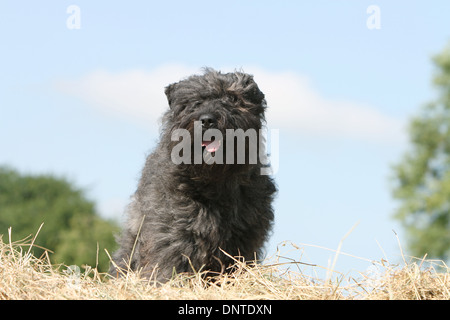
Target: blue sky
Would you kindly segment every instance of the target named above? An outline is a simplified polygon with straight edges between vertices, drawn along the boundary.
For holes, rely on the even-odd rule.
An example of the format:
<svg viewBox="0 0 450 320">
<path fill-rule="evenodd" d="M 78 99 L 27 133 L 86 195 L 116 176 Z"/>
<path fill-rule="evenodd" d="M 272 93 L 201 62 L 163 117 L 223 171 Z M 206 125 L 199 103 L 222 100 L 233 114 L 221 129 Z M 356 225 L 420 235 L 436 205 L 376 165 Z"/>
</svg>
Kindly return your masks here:
<svg viewBox="0 0 450 320">
<path fill-rule="evenodd" d="M 156 144 L 159 116 L 167 106 L 163 92 L 164 86 L 209 66 L 226 72 L 241 68 L 253 75 L 266 95 L 269 108 L 267 116 L 269 128 L 280 129 L 279 169 L 275 176 L 279 191 L 275 204 L 276 218 L 273 236 L 267 247 L 269 254 L 274 253 L 278 244 L 286 240 L 297 244 L 303 249 L 286 253 L 289 257 L 326 267 L 335 254 L 326 250 L 303 245 L 308 244 L 336 250 L 341 239 L 356 222 L 360 223 L 343 243 L 342 251 L 356 256 L 376 260 L 400 261 L 398 245 L 392 229 L 402 235 L 401 228 L 391 217 L 396 205 L 390 194 L 390 168 L 408 147 L 405 125 L 418 108 L 435 97 L 431 82 L 433 71 L 431 57 L 441 51 L 450 40 L 449 1 L 433 1 L 433 7 L 424 1 L 233 1 L 223 2 L 201 1 L 1 1 L 0 10 L 0 164 L 7 164 L 23 172 L 52 173 L 67 177 L 88 191 L 88 196 L 97 202 L 103 215 L 119 217 L 134 190 L 146 156 Z M 340 255 L 336 268 L 345 274 L 352 269 L 363 270 L 371 264 L 366 261 Z M 381 29 L 369 30 L 366 25 L 369 5 L 378 5 Z M 66 22 L 70 15 L 66 11 L 71 4 L 80 7 L 80 29 L 67 29 Z"/>
</svg>

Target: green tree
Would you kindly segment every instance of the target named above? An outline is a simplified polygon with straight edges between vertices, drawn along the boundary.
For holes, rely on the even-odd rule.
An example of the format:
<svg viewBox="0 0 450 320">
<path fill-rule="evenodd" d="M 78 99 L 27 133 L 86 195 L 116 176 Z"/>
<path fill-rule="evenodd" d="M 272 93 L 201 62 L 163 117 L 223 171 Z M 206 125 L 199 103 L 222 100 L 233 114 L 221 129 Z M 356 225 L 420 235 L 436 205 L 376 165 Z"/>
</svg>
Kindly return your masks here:
<svg viewBox="0 0 450 320">
<path fill-rule="evenodd" d="M 422 107 L 418 115 L 411 119 L 409 126 L 410 149 L 403 157 L 400 163 L 394 166 L 394 182 L 393 195 L 401 203 L 394 217 L 401 221 L 405 228 L 409 249 L 415 256 L 423 256 L 426 252 L 429 256 L 446 260 L 450 259 L 450 45 L 444 51 L 433 59 L 437 70 L 433 82 L 437 90 L 438 96 L 436 100 Z"/>
<path fill-rule="evenodd" d="M 27 237 L 31 234 L 36 234 L 40 225 L 44 224 L 34 243 L 55 253 L 49 255 L 53 263 L 62 263 L 66 265 L 85 265 L 96 266 L 98 261 L 98 271 L 106 271 L 109 265 L 109 259 L 105 252 L 104 247 L 110 252 L 115 248 L 114 234 L 118 231 L 117 224 L 112 221 L 104 220 L 96 213 L 94 203 L 86 199 L 83 191 L 73 187 L 67 180 L 49 175 L 22 175 L 14 170 L 0 167 L 0 236 L 3 235 L 3 241 L 7 241 L 9 227 L 12 227 L 12 241 L 20 240 Z M 32 250 L 37 257 L 44 252 L 36 247 Z M 99 248 L 97 257 L 97 243 Z"/>
</svg>

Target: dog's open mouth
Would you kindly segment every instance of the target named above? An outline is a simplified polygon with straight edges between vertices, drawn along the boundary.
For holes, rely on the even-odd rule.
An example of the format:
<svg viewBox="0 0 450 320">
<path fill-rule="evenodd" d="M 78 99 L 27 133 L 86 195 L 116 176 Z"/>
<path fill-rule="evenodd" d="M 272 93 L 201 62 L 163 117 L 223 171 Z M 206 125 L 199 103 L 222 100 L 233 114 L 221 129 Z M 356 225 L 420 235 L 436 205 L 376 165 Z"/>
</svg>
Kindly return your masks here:
<svg viewBox="0 0 450 320">
<path fill-rule="evenodd" d="M 203 140 L 202 142 L 202 146 L 203 150 L 206 149 L 207 151 L 211 153 L 215 152 L 219 149 L 221 144 L 221 140 L 215 140 L 207 141 Z"/>
</svg>

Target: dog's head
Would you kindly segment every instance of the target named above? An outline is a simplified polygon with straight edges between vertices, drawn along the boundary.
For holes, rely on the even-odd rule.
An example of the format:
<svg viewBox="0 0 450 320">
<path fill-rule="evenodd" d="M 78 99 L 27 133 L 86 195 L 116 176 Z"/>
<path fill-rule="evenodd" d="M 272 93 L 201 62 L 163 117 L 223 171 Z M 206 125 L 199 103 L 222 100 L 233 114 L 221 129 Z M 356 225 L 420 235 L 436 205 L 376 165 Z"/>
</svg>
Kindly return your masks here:
<svg viewBox="0 0 450 320">
<path fill-rule="evenodd" d="M 225 157 L 230 155 L 230 150 L 227 150 L 227 138 L 230 139 L 230 131 L 244 133 L 246 142 L 245 152 L 247 164 L 250 159 L 248 144 L 259 144 L 259 131 L 262 127 L 265 120 L 264 115 L 266 104 L 264 96 L 250 74 L 238 72 L 224 74 L 208 68 L 203 75 L 195 75 L 166 87 L 165 91 L 170 107 L 163 118 L 164 134 L 171 135 L 171 149 L 179 142 L 173 139 L 173 133 L 177 130 L 186 130 L 190 133 L 191 151 L 191 158 L 195 165 L 194 153 L 200 150 L 202 154 L 214 158 L 218 151 L 222 157 L 223 163 L 212 161 L 216 164 L 228 164 Z M 234 151 L 234 164 L 238 164 L 239 153 L 243 150 L 238 148 L 235 142 Z M 251 139 L 256 136 L 256 141 Z M 206 157 L 202 158 L 208 162 Z M 236 134 L 233 139 L 237 138 Z"/>
<path fill-rule="evenodd" d="M 223 74 L 208 67 L 203 75 L 195 75 L 176 83 L 170 85 L 165 88 L 165 93 L 167 97 L 173 119 L 195 120 L 200 121 L 205 118 L 210 122 L 217 123 L 217 127 L 227 127 L 235 129 L 249 129 L 249 125 L 255 125 L 263 120 L 266 104 L 263 93 L 259 89 L 252 76 L 241 72 Z M 247 123 L 252 120 L 256 123 Z"/>
</svg>

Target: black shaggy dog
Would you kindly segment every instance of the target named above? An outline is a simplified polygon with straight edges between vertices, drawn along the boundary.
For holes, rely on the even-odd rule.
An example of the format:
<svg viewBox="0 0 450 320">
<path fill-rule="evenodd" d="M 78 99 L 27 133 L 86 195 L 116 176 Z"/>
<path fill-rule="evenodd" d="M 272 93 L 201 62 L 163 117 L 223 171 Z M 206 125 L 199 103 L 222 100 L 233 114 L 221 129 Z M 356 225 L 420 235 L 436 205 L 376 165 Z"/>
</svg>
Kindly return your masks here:
<svg viewBox="0 0 450 320">
<path fill-rule="evenodd" d="M 263 127 L 266 104 L 264 96 L 250 75 L 238 72 L 224 74 L 207 68 L 203 75 L 195 75 L 165 88 L 170 108 L 164 115 L 160 143 L 148 157 L 136 192 L 128 209 L 128 219 L 119 241 L 120 249 L 114 254 L 110 274 L 116 276 L 128 270 L 139 270 L 145 276 L 161 282 L 167 281 L 175 273 L 203 270 L 220 273 L 233 264 L 233 260 L 223 252 L 251 261 L 261 258 L 261 250 L 269 235 L 274 217 L 271 205 L 276 188 L 271 178 L 261 173 L 264 165 L 259 158 L 251 162 L 250 151 L 260 150 L 263 144 L 259 135 L 252 135 L 257 137 L 256 148 L 254 139 L 245 144 L 245 148 L 238 149 L 238 142 L 230 144 L 227 129 L 241 129 L 245 132 L 257 131 Z M 177 164 L 173 152 L 183 137 L 174 133 L 179 130 L 189 133 L 189 148 L 176 151 L 175 155 L 187 160 Z M 224 161 L 207 162 L 207 158 L 216 157 L 220 152 Z M 207 139 L 205 133 L 211 129 L 216 129 L 216 135 Z M 237 161 L 242 150 L 246 157 L 244 162 Z M 201 136 L 196 131 L 196 123 Z"/>
</svg>

